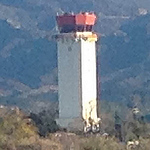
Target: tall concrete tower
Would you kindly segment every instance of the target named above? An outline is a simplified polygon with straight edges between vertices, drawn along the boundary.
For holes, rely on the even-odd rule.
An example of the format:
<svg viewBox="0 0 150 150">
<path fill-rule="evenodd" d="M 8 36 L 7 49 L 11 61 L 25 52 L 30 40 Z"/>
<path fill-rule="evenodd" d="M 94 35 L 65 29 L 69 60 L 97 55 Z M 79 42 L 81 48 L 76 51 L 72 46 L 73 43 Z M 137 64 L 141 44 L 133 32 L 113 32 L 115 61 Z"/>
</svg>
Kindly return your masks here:
<svg viewBox="0 0 150 150">
<path fill-rule="evenodd" d="M 81 130 L 83 127 L 85 131 L 90 130 L 97 130 L 99 127 L 99 120 L 97 113 L 97 82 L 96 59 L 96 46 L 95 42 L 96 42 L 98 38 L 96 33 L 92 32 L 92 29 L 95 23 L 96 17 L 94 13 L 84 12 L 86 13 L 72 14 L 66 14 L 60 15 L 56 17 L 58 28 L 60 33 L 55 36 L 57 42 L 58 56 L 58 82 L 59 112 L 59 119 L 57 119 L 57 123 L 62 127 L 66 128 L 70 130 Z"/>
</svg>

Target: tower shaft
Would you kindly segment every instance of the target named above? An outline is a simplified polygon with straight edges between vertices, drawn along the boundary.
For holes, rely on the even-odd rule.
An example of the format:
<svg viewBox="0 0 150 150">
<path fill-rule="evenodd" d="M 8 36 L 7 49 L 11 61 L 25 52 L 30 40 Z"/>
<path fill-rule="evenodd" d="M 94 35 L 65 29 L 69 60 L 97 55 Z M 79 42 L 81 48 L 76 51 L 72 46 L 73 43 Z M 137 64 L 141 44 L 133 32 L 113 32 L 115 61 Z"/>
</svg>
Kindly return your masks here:
<svg viewBox="0 0 150 150">
<path fill-rule="evenodd" d="M 69 33 L 61 34 L 57 37 L 58 59 L 58 82 L 59 88 L 58 92 L 59 102 L 59 118 L 57 122 L 63 127 L 68 128 L 68 127 L 73 128 L 77 128 L 81 125 L 83 121 L 89 122 L 89 118 L 96 122 L 97 122 L 97 93 L 96 60 L 96 48 L 95 43 L 97 40 L 97 35 L 91 32 L 77 32 L 75 33 Z"/>
</svg>

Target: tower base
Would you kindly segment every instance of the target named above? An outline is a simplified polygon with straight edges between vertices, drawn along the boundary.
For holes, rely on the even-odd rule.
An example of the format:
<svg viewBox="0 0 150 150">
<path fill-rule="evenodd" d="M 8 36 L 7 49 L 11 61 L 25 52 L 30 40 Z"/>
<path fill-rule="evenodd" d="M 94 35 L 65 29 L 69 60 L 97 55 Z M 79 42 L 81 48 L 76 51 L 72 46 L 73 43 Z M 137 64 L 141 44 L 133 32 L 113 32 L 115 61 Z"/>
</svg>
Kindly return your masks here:
<svg viewBox="0 0 150 150">
<path fill-rule="evenodd" d="M 84 127 L 84 123 L 83 119 L 79 118 L 58 118 L 60 119 L 56 119 L 57 125 L 58 125 L 62 128 L 67 129 L 67 131 L 71 131 L 76 132 L 83 131 Z"/>
</svg>

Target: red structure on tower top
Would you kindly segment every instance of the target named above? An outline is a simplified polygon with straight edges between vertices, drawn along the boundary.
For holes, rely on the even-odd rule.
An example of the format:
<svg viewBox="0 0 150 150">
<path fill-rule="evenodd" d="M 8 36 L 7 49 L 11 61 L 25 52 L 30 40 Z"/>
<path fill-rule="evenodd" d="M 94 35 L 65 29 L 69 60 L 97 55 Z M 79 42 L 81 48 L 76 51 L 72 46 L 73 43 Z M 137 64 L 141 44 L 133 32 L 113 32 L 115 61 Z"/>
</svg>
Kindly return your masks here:
<svg viewBox="0 0 150 150">
<path fill-rule="evenodd" d="M 91 32 L 94 25 L 96 21 L 96 15 L 93 13 L 87 12 L 83 12 L 85 13 L 74 14 L 70 14 L 66 13 L 62 15 L 57 16 L 56 18 L 60 33 L 78 32 L 90 31 Z"/>
</svg>

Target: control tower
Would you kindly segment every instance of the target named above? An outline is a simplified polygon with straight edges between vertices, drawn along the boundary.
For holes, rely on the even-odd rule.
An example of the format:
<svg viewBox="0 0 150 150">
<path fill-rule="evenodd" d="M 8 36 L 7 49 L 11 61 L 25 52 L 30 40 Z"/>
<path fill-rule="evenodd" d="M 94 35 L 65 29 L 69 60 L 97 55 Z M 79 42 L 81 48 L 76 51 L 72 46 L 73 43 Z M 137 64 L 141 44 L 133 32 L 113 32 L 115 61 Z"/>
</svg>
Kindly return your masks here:
<svg viewBox="0 0 150 150">
<path fill-rule="evenodd" d="M 59 113 L 59 119 L 57 119 L 57 123 L 62 127 L 71 130 L 80 130 L 84 129 L 85 133 L 89 130 L 97 130 L 99 127 L 99 123 L 100 119 L 98 118 L 97 109 L 97 87 L 96 52 L 96 42 L 98 38 L 97 34 L 93 32 L 93 27 L 95 23 L 96 19 L 96 14 L 88 12 L 76 14 L 66 14 L 58 15 L 56 18 L 59 31 L 59 34 L 55 35 L 55 40 L 57 41 L 58 57 L 58 83 Z"/>
</svg>

